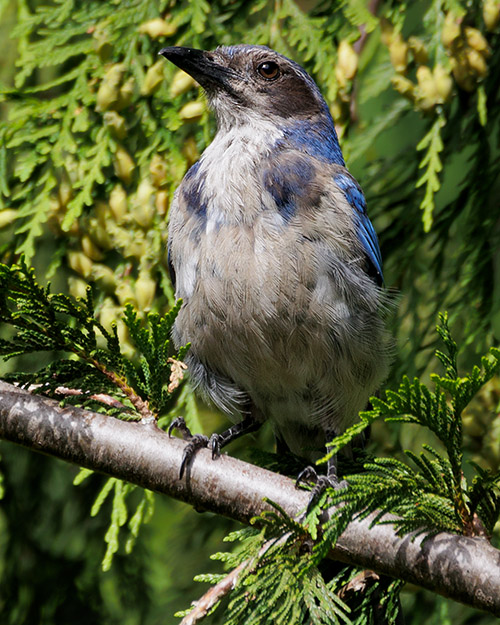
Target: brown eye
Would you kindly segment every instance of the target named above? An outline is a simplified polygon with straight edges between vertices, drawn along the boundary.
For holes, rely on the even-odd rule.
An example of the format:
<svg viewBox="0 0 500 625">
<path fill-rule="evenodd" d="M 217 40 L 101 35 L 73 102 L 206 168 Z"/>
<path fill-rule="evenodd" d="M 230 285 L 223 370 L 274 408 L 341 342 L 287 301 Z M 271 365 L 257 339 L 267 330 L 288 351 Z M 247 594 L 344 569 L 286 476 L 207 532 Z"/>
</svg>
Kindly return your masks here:
<svg viewBox="0 0 500 625">
<path fill-rule="evenodd" d="M 274 80 L 279 76 L 280 72 L 278 64 L 272 61 L 266 61 L 258 65 L 257 70 L 262 77 L 268 80 Z"/>
</svg>

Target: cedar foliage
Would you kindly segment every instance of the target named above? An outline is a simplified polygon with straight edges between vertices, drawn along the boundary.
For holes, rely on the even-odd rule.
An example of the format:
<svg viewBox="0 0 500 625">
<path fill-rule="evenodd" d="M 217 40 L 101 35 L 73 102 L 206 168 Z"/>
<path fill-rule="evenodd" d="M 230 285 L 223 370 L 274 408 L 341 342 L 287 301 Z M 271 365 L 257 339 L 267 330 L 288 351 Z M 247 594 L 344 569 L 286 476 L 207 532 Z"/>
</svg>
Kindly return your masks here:
<svg viewBox="0 0 500 625">
<path fill-rule="evenodd" d="M 40 384 L 39 390 L 61 397 L 60 386 L 83 391 L 62 398 L 95 408 L 95 394 L 104 393 L 127 406 L 128 412 L 100 404 L 101 409 L 139 419 L 141 399 L 164 424 L 181 410 L 194 432 L 203 429 L 188 386 L 168 392 L 171 370 L 166 334 L 176 312 L 166 268 L 166 216 L 174 188 L 213 136 L 214 125 L 196 85 L 156 55 L 165 44 L 206 48 L 242 42 L 266 44 L 302 63 L 316 79 L 334 114 L 346 161 L 367 194 L 369 212 L 381 240 L 387 284 L 396 292 L 397 307 L 392 324 L 399 346 L 389 389 L 362 417 L 359 425 L 332 443 L 332 454 L 370 423 L 376 447 L 346 471 L 350 489 L 329 494 L 356 515 L 377 509 L 401 515 L 398 530 L 475 532 L 478 517 L 486 534 L 492 534 L 499 513 L 500 443 L 498 414 L 498 350 L 489 347 L 500 339 L 499 188 L 500 81 L 499 6 L 493 1 L 440 0 L 366 3 L 358 0 L 303 2 L 177 1 L 17 0 L 14 36 L 19 54 L 11 74 L 1 73 L 3 113 L 0 123 L 0 229 L 2 354 L 13 357 L 2 376 L 16 369 L 19 382 Z M 286 531 L 291 536 L 244 576 L 223 613 L 216 611 L 211 622 L 301 623 L 306 616 L 314 623 L 374 621 L 373 606 L 367 599 L 350 616 L 336 596 L 356 572 L 343 570 L 325 584 L 317 571 L 325 551 L 341 530 L 344 519 L 335 519 L 319 541 L 316 532 L 317 509 L 302 527 L 278 511 L 261 520 L 263 530 L 243 530 L 229 536 L 240 545 L 234 553 L 216 556 L 230 567 L 258 554 L 263 542 Z M 95 487 L 91 512 L 108 525 L 104 563 L 120 587 L 122 561 L 117 554 L 130 552 L 153 508 L 153 497 L 115 479 Z M 20 613 L 42 622 L 77 621 L 49 591 L 30 601 L 11 591 L 1 608 L 13 623 Z M 145 622 L 153 612 L 138 595 L 125 616 L 118 606 L 97 599 L 99 617 L 120 622 Z M 398 582 L 377 590 L 389 619 L 396 619 Z M 441 600 L 427 598 L 429 609 L 444 624 L 455 609 Z M 424 622 L 416 599 L 409 598 L 407 622 Z M 404 454 L 409 431 L 431 432 Z M 12 518 L 12 483 L 7 471 L 6 519 Z M 54 295 L 37 281 L 29 266 L 54 283 Z M 307 537 L 317 541 L 313 553 L 303 554 L 299 547 Z M 423 381 L 436 366 L 431 354 L 435 352 L 445 371 Z M 246 598 L 254 593 L 262 597 L 258 613 Z M 403 422 L 398 430 L 388 430 L 383 420 Z M 9 16 L 14 3 L 2 1 L 0 11 Z M 2 574 L 15 587 L 13 565 Z M 41 349 L 46 356 L 27 359 L 23 355 Z M 450 317 L 443 316 L 435 333 L 438 311 L 447 309 Z M 25 487 L 36 491 L 36 482 L 26 476 Z M 75 481 L 90 483 L 84 471 Z M 119 541 L 128 522 L 128 539 Z M 195 532 L 208 532 L 199 521 Z M 219 573 L 200 579 L 217 581 Z M 83 623 L 86 607 L 78 608 Z"/>
</svg>

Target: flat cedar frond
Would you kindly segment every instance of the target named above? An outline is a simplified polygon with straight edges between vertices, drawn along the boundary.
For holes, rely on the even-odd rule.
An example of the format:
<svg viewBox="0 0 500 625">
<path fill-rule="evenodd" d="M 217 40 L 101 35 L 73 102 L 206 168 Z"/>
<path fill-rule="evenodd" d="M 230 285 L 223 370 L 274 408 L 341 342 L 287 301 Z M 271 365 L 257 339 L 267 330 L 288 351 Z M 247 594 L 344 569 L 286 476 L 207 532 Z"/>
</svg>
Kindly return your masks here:
<svg viewBox="0 0 500 625">
<path fill-rule="evenodd" d="M 453 492 L 453 476 L 450 463 L 444 458 L 440 457 L 436 460 L 431 460 L 424 452 L 418 456 L 407 449 L 406 454 L 414 463 L 420 471 L 420 475 L 417 474 L 417 478 L 422 485 L 427 485 L 434 493 L 446 496 L 451 497 Z"/>
<path fill-rule="evenodd" d="M 424 230 L 427 232 L 431 229 L 435 204 L 434 198 L 441 185 L 439 178 L 439 174 L 443 167 L 440 154 L 443 150 L 444 146 L 441 135 L 441 131 L 447 120 L 441 116 L 437 116 L 429 131 L 417 145 L 417 150 L 427 150 L 419 166 L 424 172 L 416 184 L 417 188 L 425 184 L 425 194 L 420 206 L 423 211 L 423 220 Z"/>
<path fill-rule="evenodd" d="M 491 533 L 495 524 L 500 516 L 500 471 L 493 473 L 480 467 L 475 463 L 471 463 L 477 473 L 468 489 L 468 495 L 470 502 L 470 508 L 473 513 L 477 512 L 485 526 L 486 530 Z"/>
<path fill-rule="evenodd" d="M 236 586 L 232 591 L 224 623 L 257 625 L 313 623 L 317 625 L 329 625 L 333 623 L 358 624 L 371 622 L 372 612 L 379 604 L 388 617 L 394 618 L 400 608 L 397 598 L 401 586 L 399 582 L 380 583 L 378 576 L 373 575 L 373 582 L 365 587 L 361 593 L 356 593 L 354 613 L 344 602 L 341 592 L 355 575 L 350 567 L 339 565 L 340 571 L 326 582 L 318 566 L 325 554 L 323 549 L 331 544 L 328 527 L 324 527 L 325 535 L 316 543 L 311 551 L 302 547 L 303 540 L 310 541 L 304 534 L 304 527 L 286 521 L 281 514 L 265 514 L 257 520 L 261 525 L 264 517 L 268 528 L 273 521 L 276 525 L 270 541 L 268 531 L 258 534 L 253 529 L 251 554 L 246 548 L 231 554 L 217 554 L 216 558 L 223 561 L 233 570 L 245 563 L 244 569 L 239 569 Z M 233 533 L 228 538 L 232 541 L 236 539 L 248 542 L 245 530 Z M 222 577 L 211 580 L 208 576 L 200 576 L 197 580 L 219 583 Z M 347 504 L 343 509 L 343 517 L 351 517 L 351 510 Z M 292 531 L 284 531 L 292 526 Z"/>
<path fill-rule="evenodd" d="M 261 524 L 265 527 L 269 527 L 273 531 L 277 524 L 281 524 L 282 530 L 291 532 L 293 533 L 305 535 L 306 531 L 304 527 L 301 523 L 287 515 L 287 514 L 280 505 L 268 499 L 265 500 L 277 511 L 276 512 L 270 511 L 265 511 L 261 516 L 254 519 L 253 522 Z M 284 531 L 279 531 L 280 536 Z"/>
<path fill-rule="evenodd" d="M 71 358 L 60 358 L 31 374 L 9 374 L 8 378 L 19 382 L 24 386 L 34 385 L 37 392 L 47 393 L 78 405 L 88 405 L 90 401 L 95 402 L 97 395 L 104 393 L 124 402 L 124 411 L 135 411 L 137 416 L 158 415 L 166 410 L 172 394 L 167 390 L 170 381 L 172 360 L 169 356 L 170 350 L 169 333 L 179 307 L 180 302 L 164 317 L 152 312 L 144 319 L 140 319 L 130 306 L 126 306 L 123 318 L 138 352 L 138 358 L 129 358 L 122 353 L 115 325 L 109 333 L 96 318 L 91 288 L 87 289 L 86 298 L 74 299 L 63 294 L 50 294 L 50 287 L 42 287 L 36 281 L 33 271 L 21 260 L 20 264 L 11 266 L 0 265 L 0 320 L 12 328 L 15 334 L 9 339 L 0 339 L 0 353 L 5 359 L 35 351 L 71 353 Z"/>
<path fill-rule="evenodd" d="M 306 615 L 317 625 L 326 625 L 330 623 L 351 623 L 347 615 L 348 609 L 336 595 L 335 590 L 327 586 L 308 553 L 298 554 L 292 541 L 290 547 L 283 543 L 271 553 L 265 546 L 261 555 L 254 557 L 240 574 L 237 587 L 232 593 L 229 605 L 229 618 L 226 623 L 238 624 L 245 623 L 249 625 L 279 623 L 302 623 Z"/>
<path fill-rule="evenodd" d="M 446 375 L 451 378 L 455 378 L 458 376 L 457 361 L 457 354 L 458 350 L 457 345 L 451 335 L 448 325 L 448 315 L 445 313 L 440 313 L 439 316 L 440 323 L 436 327 L 436 331 L 446 348 L 447 354 L 438 349 L 435 352 L 436 356 L 445 368 Z"/>
<path fill-rule="evenodd" d="M 342 448 L 356 440 L 357 437 L 365 431 L 378 416 L 372 411 L 364 411 L 359 414 L 360 421 L 351 426 L 344 432 L 326 445 L 329 452 L 317 462 L 319 464 L 327 463 L 328 459 L 336 455 Z"/>
</svg>

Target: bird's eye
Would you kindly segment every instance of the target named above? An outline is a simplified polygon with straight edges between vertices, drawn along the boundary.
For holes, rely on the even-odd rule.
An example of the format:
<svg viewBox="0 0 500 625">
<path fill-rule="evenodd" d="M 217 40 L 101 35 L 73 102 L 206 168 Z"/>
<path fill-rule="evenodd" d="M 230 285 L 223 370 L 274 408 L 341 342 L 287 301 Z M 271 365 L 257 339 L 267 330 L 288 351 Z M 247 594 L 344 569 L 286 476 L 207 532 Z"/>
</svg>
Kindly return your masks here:
<svg viewBox="0 0 500 625">
<path fill-rule="evenodd" d="M 279 77 L 280 71 L 278 64 L 272 61 L 266 61 L 258 65 L 257 70 L 262 77 L 268 80 L 273 80 Z"/>
</svg>

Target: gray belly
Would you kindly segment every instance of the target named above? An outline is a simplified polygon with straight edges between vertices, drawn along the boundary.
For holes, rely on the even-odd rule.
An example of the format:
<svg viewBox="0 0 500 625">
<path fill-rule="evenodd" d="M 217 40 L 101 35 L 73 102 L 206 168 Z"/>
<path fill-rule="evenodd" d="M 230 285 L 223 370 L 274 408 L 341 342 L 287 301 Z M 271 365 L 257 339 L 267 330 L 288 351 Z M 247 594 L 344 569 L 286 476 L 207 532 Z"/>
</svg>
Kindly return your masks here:
<svg viewBox="0 0 500 625">
<path fill-rule="evenodd" d="M 350 285 L 344 273 L 336 270 L 330 257 L 327 266 L 316 257 L 314 247 L 310 242 L 280 241 L 280 254 L 275 253 L 272 243 L 256 245 L 252 231 L 239 232 L 227 250 L 222 243 L 208 246 L 199 252 L 196 281 L 190 293 L 178 293 L 185 301 L 175 324 L 175 340 L 177 344 L 192 343 L 187 359 L 193 382 L 210 399 L 229 414 L 237 414 L 249 399 L 259 408 L 264 418 L 270 418 L 294 452 L 301 451 L 287 439 L 297 439 L 291 432 L 290 423 L 295 423 L 298 431 L 302 426 L 342 431 L 356 419 L 359 411 L 364 409 L 370 395 L 387 374 L 387 358 L 385 333 L 377 312 L 378 297 L 376 287 L 367 279 L 364 284 L 354 276 Z"/>
</svg>

